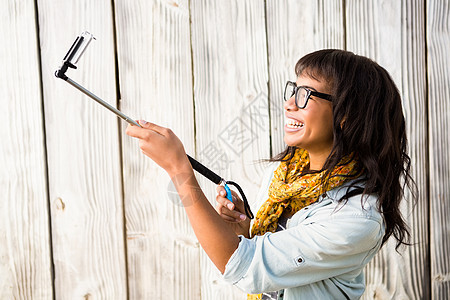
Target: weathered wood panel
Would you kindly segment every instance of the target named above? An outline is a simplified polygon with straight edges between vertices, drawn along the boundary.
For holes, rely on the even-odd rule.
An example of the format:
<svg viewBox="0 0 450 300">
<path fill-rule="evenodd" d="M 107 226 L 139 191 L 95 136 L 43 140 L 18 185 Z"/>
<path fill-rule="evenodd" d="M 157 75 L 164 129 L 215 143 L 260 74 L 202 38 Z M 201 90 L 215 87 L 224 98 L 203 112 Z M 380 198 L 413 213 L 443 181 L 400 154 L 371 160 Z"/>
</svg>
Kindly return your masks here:
<svg viewBox="0 0 450 300">
<path fill-rule="evenodd" d="M 427 38 L 429 97 L 428 105 L 429 115 L 429 143 L 430 165 L 430 193 L 429 197 L 430 205 L 430 236 L 431 276 L 432 299 L 448 299 L 450 294 L 450 186 L 450 136 L 450 61 L 448 52 L 450 47 L 450 5 L 448 1 L 432 1 L 426 1 Z"/>
<path fill-rule="evenodd" d="M 300 1 L 294 0 L 268 0 L 266 5 L 269 66 L 269 86 L 270 94 L 272 150 L 273 155 L 280 153 L 285 147 L 283 139 L 284 134 L 283 93 L 286 81 L 296 79 L 294 68 L 297 61 L 306 54 L 324 48 L 336 48 L 341 49 L 345 48 L 344 41 L 343 6 L 342 1 L 326 0 L 313 1 L 305 0 Z"/>
<path fill-rule="evenodd" d="M 0 210 L 0 299 L 52 299 L 51 246 L 49 230 L 48 202 L 46 177 L 45 136 L 44 138 L 37 36 L 34 1 L 0 1 L 0 18 L 2 25 L 0 32 L 0 64 L 2 68 L 0 75 L 0 89 L 2 93 L 0 100 L 0 141 L 0 187 L 1 193 Z"/>
<path fill-rule="evenodd" d="M 450 292 L 449 275 L 449 150 L 449 58 L 449 4 L 445 1 L 337 1 L 329 0 L 187 1 L 58 1 L 38 0 L 44 92 L 41 96 L 34 7 L 33 1 L 4 1 L 0 3 L 2 25 L 0 55 L 1 66 L 0 87 L 3 92 L 1 117 L 0 184 L 2 191 L 0 231 L 0 299 L 68 299 L 77 298 L 140 299 L 150 298 L 187 299 L 240 299 L 246 296 L 220 281 L 218 272 L 199 247 L 165 173 L 141 154 L 135 141 L 123 135 L 125 124 L 117 125 L 116 117 L 52 75 L 77 34 L 86 28 L 98 37 L 81 60 L 79 70 L 69 70 L 69 75 L 114 105 L 116 98 L 116 82 L 120 79 L 123 111 L 136 118 L 144 118 L 172 128 L 183 141 L 188 152 L 226 178 L 241 183 L 251 201 L 256 193 L 263 166 L 252 162 L 283 150 L 282 92 L 286 80 L 296 78 L 292 68 L 302 55 L 321 48 L 345 48 L 373 58 L 389 70 L 402 92 L 414 175 L 419 191 L 419 203 L 414 207 L 407 202 L 404 209 L 412 229 L 413 245 L 397 256 L 390 242 L 366 269 L 368 287 L 363 299 L 447 299 Z M 118 34 L 119 73 L 115 74 L 113 28 Z M 53 228 L 55 281 L 56 290 L 52 290 L 52 252 L 49 228 Z M 215 186 L 200 179 L 210 200 L 214 202 Z M 47 135 L 49 179 L 47 183 L 45 140 Z M 42 119 L 41 97 L 44 97 L 45 123 Z M 48 197 L 50 201 L 51 223 L 49 227 Z M 124 208 L 126 212 L 126 236 L 124 232 Z M 425 72 L 428 72 L 428 95 L 426 85 Z"/>
<path fill-rule="evenodd" d="M 115 1 L 118 42 L 118 54 L 121 97 L 121 109 L 137 119 L 141 118 L 172 129 L 183 142 L 186 150 L 189 154 L 194 155 L 194 121 L 190 40 L 189 8 L 187 0 L 174 2 L 168 1 L 130 1 Z M 130 299 L 200 299 L 200 249 L 174 189 L 169 188 L 170 179 L 164 171 L 140 152 L 137 141 L 127 136 L 123 136 L 124 187 L 128 252 L 128 268 Z M 126 124 L 122 123 L 122 133 Z"/>
<path fill-rule="evenodd" d="M 91 45 L 80 61 L 77 70 L 69 70 L 68 75 L 114 105 L 116 100 L 116 83 L 115 79 L 112 6 L 110 1 L 56 1 L 38 0 L 43 72 L 44 95 L 50 194 L 55 276 L 55 291 L 56 299 L 78 299 L 82 298 L 111 299 L 125 299 L 127 295 L 123 224 L 123 217 L 118 122 L 115 116 L 68 84 L 53 75 L 65 54 L 81 30 L 87 30 L 98 36 L 98 40 Z"/>
<path fill-rule="evenodd" d="M 412 161 L 412 174 L 418 186 L 418 201 L 416 206 L 412 203 L 410 194 L 408 193 L 402 210 L 407 221 L 411 228 L 412 246 L 401 249 L 401 255 L 395 252 L 393 239 L 386 245 L 369 265 L 366 270 L 367 278 L 367 288 L 364 299 L 416 299 L 429 298 L 429 283 L 427 254 L 428 248 L 428 231 L 427 220 L 428 216 L 427 193 L 426 104 L 426 94 L 424 34 L 424 24 L 423 1 L 346 1 L 347 49 L 356 53 L 372 58 L 388 70 L 396 83 L 402 95 L 409 142 L 409 151 Z"/>
<path fill-rule="evenodd" d="M 256 160 L 269 157 L 270 151 L 268 101 L 268 79 L 264 6 L 264 1 L 218 1 L 191 1 L 192 37 L 192 46 L 194 69 L 194 89 L 197 155 L 201 162 L 210 167 L 226 179 L 238 182 L 243 187 L 250 202 L 255 198 L 263 168 Z M 206 255 L 202 255 L 202 299 L 241 299 L 245 297 L 242 292 L 221 281 L 218 270 L 212 265 Z M 202 178 L 201 182 L 208 198 L 215 205 L 216 187 Z"/>
</svg>

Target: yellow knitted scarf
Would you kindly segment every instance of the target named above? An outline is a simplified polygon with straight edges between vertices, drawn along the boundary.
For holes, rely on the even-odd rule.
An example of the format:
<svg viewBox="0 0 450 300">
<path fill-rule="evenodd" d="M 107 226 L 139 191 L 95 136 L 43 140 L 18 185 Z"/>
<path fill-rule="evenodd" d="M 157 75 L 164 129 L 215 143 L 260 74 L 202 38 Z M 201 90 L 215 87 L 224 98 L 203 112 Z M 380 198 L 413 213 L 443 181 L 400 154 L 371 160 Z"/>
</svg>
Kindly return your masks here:
<svg viewBox="0 0 450 300">
<path fill-rule="evenodd" d="M 316 201 L 320 195 L 330 190 L 340 186 L 349 180 L 359 177 L 362 172 L 358 172 L 356 167 L 357 161 L 353 154 L 343 157 L 339 163 L 329 175 L 328 180 L 324 180 L 325 171 L 312 173 L 302 174 L 305 169 L 309 167 L 309 156 L 306 150 L 297 148 L 292 158 L 287 161 L 282 161 L 274 173 L 269 189 L 269 197 L 259 210 L 257 214 L 251 230 L 251 236 L 262 235 L 267 232 L 275 232 L 278 224 L 278 220 L 285 210 L 293 214 Z M 255 299 L 261 299 L 261 294 L 257 295 L 248 295 L 248 300 Z"/>
</svg>

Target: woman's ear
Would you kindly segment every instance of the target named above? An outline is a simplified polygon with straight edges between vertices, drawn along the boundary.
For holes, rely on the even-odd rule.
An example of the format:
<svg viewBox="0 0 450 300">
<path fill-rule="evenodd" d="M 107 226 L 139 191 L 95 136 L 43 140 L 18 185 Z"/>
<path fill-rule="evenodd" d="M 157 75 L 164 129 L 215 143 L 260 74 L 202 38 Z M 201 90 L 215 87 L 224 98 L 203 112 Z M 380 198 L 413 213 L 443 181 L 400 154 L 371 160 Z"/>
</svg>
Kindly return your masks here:
<svg viewBox="0 0 450 300">
<path fill-rule="evenodd" d="M 344 117 L 340 123 L 340 128 L 342 129 L 344 124 L 346 120 L 346 117 Z"/>
</svg>

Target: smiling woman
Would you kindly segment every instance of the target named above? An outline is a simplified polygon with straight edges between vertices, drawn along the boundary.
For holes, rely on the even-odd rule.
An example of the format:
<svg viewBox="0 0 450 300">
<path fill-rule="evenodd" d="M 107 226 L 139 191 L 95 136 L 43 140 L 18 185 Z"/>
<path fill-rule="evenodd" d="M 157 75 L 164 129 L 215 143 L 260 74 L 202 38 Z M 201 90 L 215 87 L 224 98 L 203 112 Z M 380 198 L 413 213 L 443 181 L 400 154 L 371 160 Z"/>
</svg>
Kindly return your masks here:
<svg viewBox="0 0 450 300">
<path fill-rule="evenodd" d="M 363 269 L 391 235 L 395 236 L 398 246 L 406 243 L 408 232 L 398 208 L 405 188 L 400 181 L 413 185 L 409 174 L 410 160 L 406 152 L 406 136 L 400 96 L 395 85 L 387 72 L 370 59 L 340 50 L 322 50 L 306 55 L 296 65 L 297 82 L 287 82 L 284 109 L 286 120 L 284 140 L 287 146 L 285 151 L 271 160 L 279 162 L 269 187 L 265 186 L 267 200 L 261 206 L 253 223 L 245 217 L 243 202 L 235 193 L 233 202 L 228 201 L 224 188 L 219 187 L 215 211 L 199 187 L 180 140 L 168 129 L 141 120 L 142 129 L 132 125 L 127 128 L 127 134 L 140 139 L 140 146 L 144 154 L 151 158 L 169 173 L 179 194 L 198 240 L 212 261 L 223 274 L 224 279 L 249 293 L 249 299 L 300 299 L 358 299 L 365 290 Z"/>
</svg>

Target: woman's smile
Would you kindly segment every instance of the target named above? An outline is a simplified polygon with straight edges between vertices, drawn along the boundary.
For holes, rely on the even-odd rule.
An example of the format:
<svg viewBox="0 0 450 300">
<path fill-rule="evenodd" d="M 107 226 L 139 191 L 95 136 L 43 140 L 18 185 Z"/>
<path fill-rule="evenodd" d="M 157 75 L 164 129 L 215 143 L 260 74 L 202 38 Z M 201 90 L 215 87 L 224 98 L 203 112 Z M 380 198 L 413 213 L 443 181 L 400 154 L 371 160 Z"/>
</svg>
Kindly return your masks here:
<svg viewBox="0 0 450 300">
<path fill-rule="evenodd" d="M 290 117 L 286 115 L 285 127 L 285 131 L 288 132 L 294 132 L 302 130 L 304 126 L 304 123 L 301 121 Z"/>
<path fill-rule="evenodd" d="M 284 126 L 286 127 L 286 130 L 291 131 L 297 131 L 302 129 L 305 124 L 302 121 L 286 116 L 286 122 Z"/>
</svg>

